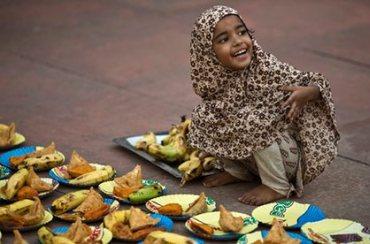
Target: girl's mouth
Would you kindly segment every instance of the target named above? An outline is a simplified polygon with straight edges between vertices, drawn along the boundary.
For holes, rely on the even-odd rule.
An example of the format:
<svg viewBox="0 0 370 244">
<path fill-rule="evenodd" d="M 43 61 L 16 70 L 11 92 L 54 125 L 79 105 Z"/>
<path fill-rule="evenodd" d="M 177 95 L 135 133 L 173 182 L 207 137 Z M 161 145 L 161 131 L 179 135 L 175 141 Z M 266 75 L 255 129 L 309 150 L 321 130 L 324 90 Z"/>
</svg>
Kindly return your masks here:
<svg viewBox="0 0 370 244">
<path fill-rule="evenodd" d="M 241 56 L 246 54 L 247 53 L 247 49 L 242 49 L 234 53 L 233 54 L 232 56 L 235 57 Z"/>
</svg>

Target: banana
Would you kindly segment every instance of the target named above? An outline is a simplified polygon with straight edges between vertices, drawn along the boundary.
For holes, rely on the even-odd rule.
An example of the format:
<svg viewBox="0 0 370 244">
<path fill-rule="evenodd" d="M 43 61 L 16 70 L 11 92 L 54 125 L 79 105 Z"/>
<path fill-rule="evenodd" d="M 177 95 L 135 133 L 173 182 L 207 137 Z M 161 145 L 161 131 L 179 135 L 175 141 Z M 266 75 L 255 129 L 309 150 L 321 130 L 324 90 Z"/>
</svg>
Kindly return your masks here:
<svg viewBox="0 0 370 244">
<path fill-rule="evenodd" d="M 159 241 L 159 243 L 174 244 L 194 244 L 197 242 L 191 239 L 191 238 L 174 233 L 159 231 L 153 231 L 145 238 L 144 243 L 155 243 Z"/>
<path fill-rule="evenodd" d="M 75 208 L 81 204 L 86 198 L 89 192 L 89 190 L 80 190 L 74 192 L 68 193 L 58 198 L 52 202 L 51 209 L 56 215 L 62 214 L 70 210 Z"/>
<path fill-rule="evenodd" d="M 52 154 L 50 154 L 44 155 L 38 158 L 29 158 L 25 159 L 23 163 L 18 166 L 18 168 L 28 168 L 32 166 L 36 171 L 51 169 L 52 168 L 60 165 L 64 162 L 64 158 L 60 153 L 56 152 Z"/>
<path fill-rule="evenodd" d="M 185 183 L 201 175 L 203 170 L 203 167 L 201 161 L 197 156 L 199 152 L 199 151 L 195 150 L 190 156 L 190 160 L 186 161 L 178 166 L 178 169 L 182 174 L 181 186 L 185 185 Z"/>
<path fill-rule="evenodd" d="M 153 144 L 149 145 L 148 150 L 149 153 L 155 157 L 164 160 L 168 162 L 172 162 L 181 161 L 183 160 L 187 153 L 188 148 L 187 150 L 186 144 L 184 138 L 180 136 L 175 136 L 174 141 L 170 144 L 164 146 L 157 144 Z"/>
<path fill-rule="evenodd" d="M 37 231 L 37 233 L 38 237 L 41 244 L 53 244 L 52 240 L 55 235 L 54 234 L 50 229 L 44 226 Z"/>
<path fill-rule="evenodd" d="M 11 176 L 5 185 L 1 190 L 4 195 L 6 199 L 10 200 L 11 199 L 15 196 L 19 189 L 23 187 L 25 184 L 29 173 L 27 169 L 21 169 Z"/>
<path fill-rule="evenodd" d="M 88 186 L 95 185 L 108 180 L 112 178 L 115 174 L 115 171 L 112 166 L 107 165 L 103 167 L 96 170 L 79 176 L 75 178 L 70 180 L 69 183 L 73 185 L 86 186 Z"/>
<path fill-rule="evenodd" d="M 143 138 L 136 143 L 135 147 L 140 150 L 147 150 L 148 146 L 152 144 L 156 144 L 157 143 L 155 134 L 153 132 L 149 132 L 143 136 Z"/>
<path fill-rule="evenodd" d="M 162 191 L 162 187 L 157 184 L 156 184 L 152 186 L 146 186 L 142 188 L 136 192 L 130 194 L 128 198 L 131 203 L 134 204 L 142 204 L 153 198 L 158 197 Z"/>
<path fill-rule="evenodd" d="M 209 156 L 211 157 L 208 157 L 204 158 L 203 162 L 202 163 L 203 169 L 206 171 L 210 170 L 214 168 L 216 168 L 217 160 L 215 157 Z"/>
<path fill-rule="evenodd" d="M 115 211 L 109 214 L 104 217 L 104 226 L 108 228 L 110 230 L 112 230 L 115 223 L 116 224 L 118 222 L 122 222 L 124 223 L 128 221 L 130 212 L 129 210 L 118 210 L 120 211 Z"/>
<path fill-rule="evenodd" d="M 0 219 L 1 217 L 2 216 L 7 215 L 8 212 L 10 212 L 22 215 L 24 213 L 28 211 L 30 207 L 34 204 L 34 200 L 24 199 L 8 205 L 1 207 L 0 208 Z"/>
<path fill-rule="evenodd" d="M 55 244 L 74 244 L 76 243 L 67 238 L 62 236 L 54 236 L 51 241 L 53 241 L 50 243 Z"/>
</svg>

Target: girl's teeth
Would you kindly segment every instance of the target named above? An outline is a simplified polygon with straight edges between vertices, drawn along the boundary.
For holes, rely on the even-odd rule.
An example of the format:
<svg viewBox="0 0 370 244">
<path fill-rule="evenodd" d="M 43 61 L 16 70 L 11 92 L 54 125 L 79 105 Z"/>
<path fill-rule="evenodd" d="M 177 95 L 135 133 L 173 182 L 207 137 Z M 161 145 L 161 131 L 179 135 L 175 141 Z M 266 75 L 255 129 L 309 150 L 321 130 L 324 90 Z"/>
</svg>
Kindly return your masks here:
<svg viewBox="0 0 370 244">
<path fill-rule="evenodd" d="M 245 49 L 243 50 L 241 50 L 234 54 L 234 56 L 236 56 L 246 53 L 247 50 Z"/>
</svg>

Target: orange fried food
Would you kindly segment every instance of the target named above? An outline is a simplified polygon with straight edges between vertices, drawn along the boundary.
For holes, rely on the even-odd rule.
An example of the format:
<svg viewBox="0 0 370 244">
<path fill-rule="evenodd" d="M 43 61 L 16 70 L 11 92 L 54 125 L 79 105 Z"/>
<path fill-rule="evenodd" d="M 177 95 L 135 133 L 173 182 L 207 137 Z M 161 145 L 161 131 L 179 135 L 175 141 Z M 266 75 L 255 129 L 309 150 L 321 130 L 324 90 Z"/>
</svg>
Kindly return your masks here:
<svg viewBox="0 0 370 244">
<path fill-rule="evenodd" d="M 78 207 L 73 210 L 75 212 L 81 213 L 83 217 L 86 213 L 89 217 L 97 217 L 97 218 L 101 217 L 107 213 L 106 210 L 107 206 L 109 210 L 109 205 L 104 204 L 102 196 L 91 187 L 87 197 L 86 198 Z M 92 212 L 96 211 L 96 213 Z M 97 214 L 101 214 L 100 216 Z"/>
<path fill-rule="evenodd" d="M 62 234 L 62 236 L 67 238 L 75 243 L 84 243 L 85 239 L 90 236 L 92 232 L 91 228 L 87 225 L 83 223 L 82 224 L 81 218 L 78 217 L 75 223 L 73 223 L 65 234 Z"/>
<path fill-rule="evenodd" d="M 154 231 L 158 231 L 163 230 L 161 231 L 165 230 L 163 228 L 155 227 L 146 227 L 148 228 L 141 229 L 137 231 L 133 232 L 132 236 L 134 240 L 139 240 L 143 239 L 149 234 Z"/>
<path fill-rule="evenodd" d="M 128 224 L 125 224 L 121 222 L 118 222 L 113 225 L 111 230 L 114 237 L 122 239 L 133 239 L 133 234 Z"/>
<path fill-rule="evenodd" d="M 199 222 L 195 221 L 190 221 L 190 228 L 194 230 L 195 231 L 202 233 L 202 234 L 211 235 L 214 233 L 214 229 L 212 227 L 205 224 L 203 224 Z"/>
<path fill-rule="evenodd" d="M 115 185 L 114 190 L 113 191 L 121 195 L 116 195 L 126 199 L 130 193 L 138 191 L 138 190 L 143 187 L 142 182 L 142 174 L 141 167 L 140 165 L 136 165 L 136 167 L 131 171 L 125 175 L 122 176 L 114 179 Z"/>
<path fill-rule="evenodd" d="M 130 212 L 129 225 L 131 230 L 134 231 L 146 228 L 152 226 L 153 226 L 159 222 L 159 220 L 151 217 L 147 214 L 142 211 L 141 209 L 132 207 L 130 208 Z"/>
<path fill-rule="evenodd" d="M 100 207 L 99 208 L 88 211 L 85 212 L 84 215 L 83 215 L 86 220 L 95 220 L 109 213 L 110 208 L 109 205 L 108 205 L 105 204 Z"/>
<path fill-rule="evenodd" d="M 15 123 L 11 123 L 9 126 L 5 125 L 1 125 L 0 128 L 0 147 L 4 147 L 10 145 L 11 145 L 13 138 L 14 140 L 15 134 Z"/>
<path fill-rule="evenodd" d="M 243 222 L 243 218 L 239 216 L 240 217 L 234 217 L 231 213 L 230 211 L 226 210 L 224 206 L 222 205 L 219 206 L 220 212 L 219 225 L 223 231 L 227 232 L 231 231 L 232 232 L 238 232 L 242 229 L 244 225 Z"/>
<path fill-rule="evenodd" d="M 88 161 L 81 156 L 75 151 L 73 151 L 71 157 L 70 162 L 67 166 L 67 171 L 71 177 L 75 178 L 81 175 L 91 172 L 95 170 L 95 168 L 88 163 Z"/>
<path fill-rule="evenodd" d="M 28 177 L 26 181 L 26 184 L 37 191 L 38 192 L 40 192 L 49 191 L 53 189 L 53 185 L 47 183 L 41 180 L 41 178 L 37 175 L 33 169 L 33 167 L 31 167 L 29 171 Z"/>
<path fill-rule="evenodd" d="M 42 155 L 52 154 L 56 152 L 56 150 L 54 142 L 53 141 L 50 145 L 42 149 L 22 156 L 16 157 L 12 157 L 10 158 L 10 162 L 12 166 L 16 167 L 22 163 L 25 159 L 30 158 L 34 158 L 44 156 Z"/>
<path fill-rule="evenodd" d="M 13 230 L 14 235 L 14 239 L 13 244 L 28 244 L 28 242 L 24 239 L 19 231 L 20 230 Z"/>
<path fill-rule="evenodd" d="M 183 210 L 181 205 L 177 203 L 171 203 L 160 207 L 159 209 L 158 207 L 158 212 L 161 214 L 172 216 L 175 216 L 182 215 Z"/>
<path fill-rule="evenodd" d="M 299 244 L 300 242 L 300 240 L 292 238 L 288 235 L 284 229 L 283 224 L 282 222 L 275 219 L 274 218 L 273 224 L 266 238 L 264 239 L 262 243 L 267 244 L 278 244 L 282 243 L 287 244 Z"/>
<path fill-rule="evenodd" d="M 29 186 L 23 186 L 17 193 L 17 198 L 18 200 L 27 199 L 33 199 L 33 198 L 38 196 L 38 191 Z"/>
</svg>

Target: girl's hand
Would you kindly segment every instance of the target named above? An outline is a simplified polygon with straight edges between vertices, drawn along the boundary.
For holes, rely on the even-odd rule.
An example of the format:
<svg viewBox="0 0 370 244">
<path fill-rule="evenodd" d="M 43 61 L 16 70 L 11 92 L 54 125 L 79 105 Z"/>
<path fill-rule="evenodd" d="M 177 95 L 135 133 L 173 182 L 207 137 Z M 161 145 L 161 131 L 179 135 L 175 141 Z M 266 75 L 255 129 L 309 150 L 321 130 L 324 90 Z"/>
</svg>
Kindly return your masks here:
<svg viewBox="0 0 370 244">
<path fill-rule="evenodd" d="M 287 118 L 291 121 L 298 117 L 304 105 L 309 102 L 309 101 L 318 99 L 320 96 L 320 91 L 318 87 L 314 86 L 286 86 L 281 88 L 281 90 L 285 91 L 292 92 L 290 96 L 281 106 L 285 107 L 290 105 L 290 109 L 287 115 Z"/>
</svg>

